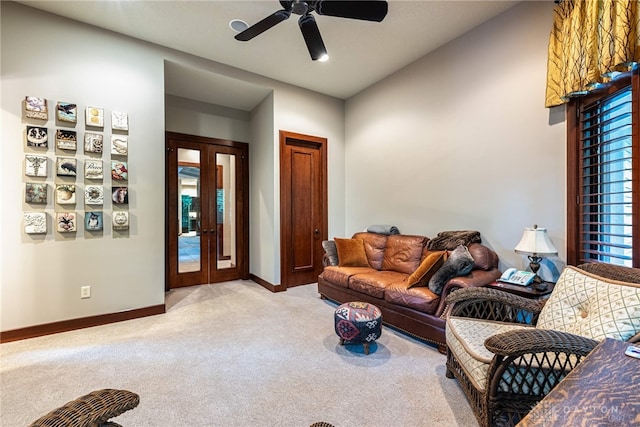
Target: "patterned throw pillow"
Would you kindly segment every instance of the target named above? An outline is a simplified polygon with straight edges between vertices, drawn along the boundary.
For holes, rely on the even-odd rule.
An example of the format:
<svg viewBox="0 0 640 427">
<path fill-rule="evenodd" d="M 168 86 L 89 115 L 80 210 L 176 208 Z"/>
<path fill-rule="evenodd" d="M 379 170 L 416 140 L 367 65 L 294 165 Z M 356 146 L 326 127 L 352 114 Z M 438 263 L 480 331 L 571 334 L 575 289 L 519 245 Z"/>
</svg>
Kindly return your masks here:
<svg viewBox="0 0 640 427">
<path fill-rule="evenodd" d="M 640 332 L 640 284 L 623 282 L 608 279 L 588 273 L 571 266 L 566 266 L 563 271 L 550 297 L 539 316 L 537 328 L 558 330 L 598 340 L 610 338 L 626 341 Z"/>
</svg>

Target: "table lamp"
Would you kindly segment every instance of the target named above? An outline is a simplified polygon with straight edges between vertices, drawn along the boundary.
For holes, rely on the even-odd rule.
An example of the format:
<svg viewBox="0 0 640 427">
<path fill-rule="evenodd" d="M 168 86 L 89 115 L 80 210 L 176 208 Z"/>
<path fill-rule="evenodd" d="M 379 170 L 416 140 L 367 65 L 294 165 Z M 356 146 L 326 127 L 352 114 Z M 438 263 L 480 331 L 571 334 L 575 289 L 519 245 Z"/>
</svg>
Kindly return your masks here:
<svg viewBox="0 0 640 427">
<path fill-rule="evenodd" d="M 539 228 L 536 224 L 531 228 L 526 227 L 520 241 L 514 249 L 516 253 L 528 255 L 530 263 L 529 267 L 535 275 L 533 287 L 538 290 L 545 290 L 547 286 L 537 273 L 540 267 L 540 263 L 543 257 L 541 256 L 557 255 L 557 250 L 548 236 L 546 228 Z"/>
</svg>

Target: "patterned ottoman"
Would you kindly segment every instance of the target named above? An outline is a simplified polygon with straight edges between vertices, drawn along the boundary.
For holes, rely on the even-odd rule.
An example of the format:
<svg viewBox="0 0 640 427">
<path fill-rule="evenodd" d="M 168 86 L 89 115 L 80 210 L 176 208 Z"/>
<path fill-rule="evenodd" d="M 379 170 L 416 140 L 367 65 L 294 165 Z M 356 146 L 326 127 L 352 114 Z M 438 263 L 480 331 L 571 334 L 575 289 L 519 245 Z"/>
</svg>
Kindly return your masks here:
<svg viewBox="0 0 640 427">
<path fill-rule="evenodd" d="M 379 308 L 371 304 L 363 302 L 348 302 L 341 305 L 336 309 L 334 314 L 335 326 L 335 332 L 340 338 L 340 345 L 344 345 L 346 342 L 363 344 L 365 354 L 369 355 L 369 344 L 381 336 L 382 324 L 382 315 Z"/>
</svg>

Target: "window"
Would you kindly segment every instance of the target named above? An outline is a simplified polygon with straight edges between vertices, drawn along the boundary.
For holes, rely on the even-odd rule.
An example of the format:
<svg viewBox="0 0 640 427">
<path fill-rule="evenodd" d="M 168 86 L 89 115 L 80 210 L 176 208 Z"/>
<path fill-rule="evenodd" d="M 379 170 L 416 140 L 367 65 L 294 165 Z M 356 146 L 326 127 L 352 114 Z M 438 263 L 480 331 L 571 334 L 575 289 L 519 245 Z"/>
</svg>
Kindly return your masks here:
<svg viewBox="0 0 640 427">
<path fill-rule="evenodd" d="M 568 138 L 568 219 L 567 252 L 569 265 L 595 261 L 628 266 L 639 267 L 640 258 L 634 248 L 640 248 L 640 225 L 638 219 L 640 204 L 637 194 L 640 187 L 639 175 L 640 169 L 638 143 L 639 92 L 638 87 L 638 69 L 619 77 L 610 83 L 582 98 L 576 98 L 569 103 L 567 120 Z"/>
</svg>

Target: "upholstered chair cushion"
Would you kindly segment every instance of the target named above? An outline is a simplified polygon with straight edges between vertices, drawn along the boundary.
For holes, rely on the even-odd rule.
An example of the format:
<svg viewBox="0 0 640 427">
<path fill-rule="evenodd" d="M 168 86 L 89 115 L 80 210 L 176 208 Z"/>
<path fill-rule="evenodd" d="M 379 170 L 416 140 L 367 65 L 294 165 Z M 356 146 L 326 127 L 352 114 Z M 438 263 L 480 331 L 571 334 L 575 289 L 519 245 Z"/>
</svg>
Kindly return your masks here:
<svg viewBox="0 0 640 427">
<path fill-rule="evenodd" d="M 451 316 L 447 321 L 445 333 L 447 345 L 467 374 L 476 389 L 485 391 L 489 365 L 494 355 L 484 345 L 485 340 L 491 336 L 509 331 L 533 328 L 533 326 L 511 323 L 490 321 L 470 318 Z"/>
<path fill-rule="evenodd" d="M 415 286 L 427 286 L 430 279 L 443 264 L 447 257 L 447 251 L 429 251 L 421 262 L 417 269 L 407 278 L 408 288 Z"/>
<path fill-rule="evenodd" d="M 617 281 L 600 277 L 571 266 L 566 266 L 563 271 L 555 286 L 554 290 L 541 312 L 536 327 L 563 331 L 597 340 L 602 340 L 607 337 L 625 341 L 629 339 L 640 332 L 640 284 Z"/>
<path fill-rule="evenodd" d="M 363 240 L 359 239 L 351 239 L 335 238 L 338 257 L 339 266 L 360 267 L 370 267 L 367 259 Z"/>
</svg>

